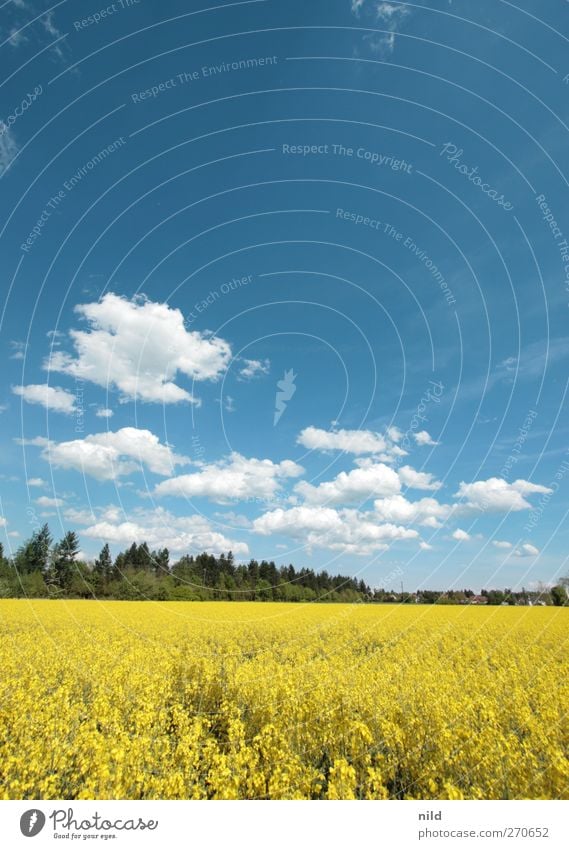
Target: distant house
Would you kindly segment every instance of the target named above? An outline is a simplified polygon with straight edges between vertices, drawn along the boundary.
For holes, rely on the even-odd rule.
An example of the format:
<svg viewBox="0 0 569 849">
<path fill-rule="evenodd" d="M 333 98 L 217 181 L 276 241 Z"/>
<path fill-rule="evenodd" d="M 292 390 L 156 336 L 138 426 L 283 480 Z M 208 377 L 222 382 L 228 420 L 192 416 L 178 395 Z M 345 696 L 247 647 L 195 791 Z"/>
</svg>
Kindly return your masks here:
<svg viewBox="0 0 569 849">
<path fill-rule="evenodd" d="M 484 605 L 488 604 L 488 600 L 486 596 L 479 595 L 475 595 L 469 599 L 469 603 L 471 604 L 480 605 Z"/>
</svg>

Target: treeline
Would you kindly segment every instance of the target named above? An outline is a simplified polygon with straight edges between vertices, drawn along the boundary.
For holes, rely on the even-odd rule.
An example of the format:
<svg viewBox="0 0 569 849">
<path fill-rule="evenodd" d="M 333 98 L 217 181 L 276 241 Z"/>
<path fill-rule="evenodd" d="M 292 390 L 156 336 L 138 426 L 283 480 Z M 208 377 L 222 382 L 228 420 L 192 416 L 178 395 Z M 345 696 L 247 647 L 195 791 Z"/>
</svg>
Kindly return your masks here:
<svg viewBox="0 0 569 849">
<path fill-rule="evenodd" d="M 186 555 L 172 564 L 168 549 L 151 550 L 146 543 L 132 545 L 113 559 L 108 543 L 104 545 L 98 557 L 92 563 L 79 559 L 80 544 L 77 533 L 70 531 L 55 545 L 47 524 L 40 528 L 21 546 L 12 559 L 6 558 L 0 544 L 0 597 L 37 597 L 104 598 L 123 600 L 245 600 L 301 602 L 306 601 L 355 602 L 370 598 L 373 594 L 368 585 L 349 576 L 334 575 L 305 568 L 297 569 L 292 565 L 277 567 L 273 561 L 251 559 L 248 563 L 236 563 L 231 552 L 217 556 L 205 553 L 194 556 Z"/>
<path fill-rule="evenodd" d="M 113 558 L 108 544 L 104 545 L 98 557 L 92 563 L 80 559 L 80 543 L 76 532 L 68 531 L 60 541 L 55 543 L 47 524 L 36 530 L 11 559 L 7 558 L 0 543 L 0 598 L 105 598 L 121 600 L 231 600 L 309 602 L 348 602 L 422 604 L 483 604 L 498 605 L 541 604 L 563 606 L 568 604 L 569 579 L 563 579 L 557 587 L 542 587 L 532 591 L 484 590 L 478 596 L 471 590 L 400 592 L 382 588 L 373 590 L 361 579 L 304 568 L 297 569 L 292 565 L 278 566 L 272 561 L 250 559 L 249 563 L 236 563 L 231 552 L 216 557 L 210 554 L 186 555 L 171 564 L 168 548 L 151 550 L 146 543 L 132 545 Z"/>
</svg>

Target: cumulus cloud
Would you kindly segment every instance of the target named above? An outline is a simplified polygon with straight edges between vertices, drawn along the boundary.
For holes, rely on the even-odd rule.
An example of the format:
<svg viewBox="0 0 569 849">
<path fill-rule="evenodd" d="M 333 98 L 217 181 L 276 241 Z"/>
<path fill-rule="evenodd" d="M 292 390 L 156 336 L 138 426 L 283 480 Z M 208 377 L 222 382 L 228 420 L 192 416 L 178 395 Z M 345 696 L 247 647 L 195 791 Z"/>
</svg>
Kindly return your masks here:
<svg viewBox="0 0 569 849">
<path fill-rule="evenodd" d="M 441 485 L 431 474 L 417 471 L 410 466 L 405 466 L 397 471 L 383 463 L 379 463 L 369 459 L 357 461 L 358 468 L 346 472 L 341 472 L 332 480 L 316 485 L 303 481 L 296 485 L 295 493 L 303 498 L 307 503 L 336 505 L 361 503 L 372 497 L 387 497 L 399 493 L 402 483 L 412 489 L 437 491 Z"/>
<path fill-rule="evenodd" d="M 12 350 L 12 353 L 9 358 L 12 360 L 23 360 L 25 357 L 26 344 L 24 342 L 16 340 L 10 340 L 10 346 Z"/>
<path fill-rule="evenodd" d="M 430 434 L 425 430 L 414 433 L 413 435 L 417 445 L 422 446 L 437 446 L 439 443 L 433 440 Z"/>
<path fill-rule="evenodd" d="M 17 395 L 23 398 L 26 403 L 40 405 L 53 412 L 58 412 L 70 415 L 76 412 L 75 401 L 75 396 L 70 392 L 64 389 L 51 386 L 47 384 L 33 384 L 12 387 L 12 392 Z"/>
<path fill-rule="evenodd" d="M 397 472 L 383 463 L 379 463 L 362 468 L 358 468 L 348 472 L 340 472 L 333 481 L 324 482 L 316 486 L 304 481 L 296 485 L 295 492 L 302 497 L 310 504 L 333 505 L 361 503 L 373 496 L 386 496 L 399 492 L 401 484 Z"/>
<path fill-rule="evenodd" d="M 458 528 L 453 532 L 452 537 L 454 540 L 461 541 L 467 541 L 471 540 L 472 536 L 462 529 Z"/>
<path fill-rule="evenodd" d="M 164 303 L 153 302 L 141 296 L 130 300 L 109 292 L 98 302 L 79 305 L 74 310 L 90 325 L 88 330 L 72 330 L 70 334 L 75 348 L 76 356 L 60 351 L 54 351 L 44 365 L 48 370 L 67 374 L 90 381 L 104 387 L 115 387 L 122 393 L 122 401 L 135 399 L 159 403 L 197 402 L 193 395 L 175 382 L 178 373 L 196 381 L 216 380 L 227 367 L 231 354 L 230 344 L 206 333 L 186 330 L 182 313 Z"/>
<path fill-rule="evenodd" d="M 108 516 L 94 523 L 82 532 L 83 536 L 123 546 L 146 541 L 151 549 L 167 547 L 172 554 L 196 554 L 205 551 L 215 554 L 231 551 L 238 556 L 249 555 L 248 545 L 244 542 L 229 538 L 215 529 L 207 519 L 198 515 L 178 517 L 160 507 L 152 510 L 137 510 L 128 518 L 115 516 L 114 519 Z"/>
<path fill-rule="evenodd" d="M 111 418 L 114 414 L 112 410 L 107 408 L 99 408 L 95 413 L 97 417 L 102 418 Z"/>
<path fill-rule="evenodd" d="M 495 540 L 491 542 L 493 546 L 499 549 L 508 550 L 513 548 L 512 543 L 511 543 L 507 541 L 501 541 Z"/>
<path fill-rule="evenodd" d="M 398 494 L 387 498 L 377 499 L 374 503 L 374 508 L 377 515 L 381 520 L 403 524 L 418 524 L 428 527 L 437 528 L 449 518 L 454 508 L 449 505 L 442 504 L 433 498 L 423 498 L 413 502 L 408 500 L 403 496 Z"/>
<path fill-rule="evenodd" d="M 114 480 L 138 471 L 144 466 L 153 473 L 164 476 L 171 474 L 177 465 L 184 465 L 189 462 L 188 458 L 175 454 L 171 447 L 160 443 L 158 437 L 148 430 L 126 427 L 115 432 L 109 431 L 66 442 L 54 442 L 41 437 L 29 441 L 26 443 L 42 447 L 42 457 L 56 468 L 76 470 L 100 480 Z"/>
<path fill-rule="evenodd" d="M 251 359 L 243 359 L 242 361 L 243 365 L 239 369 L 239 379 L 244 380 L 251 380 L 259 376 L 268 374 L 270 370 L 270 359 L 264 359 L 263 361 Z"/>
<path fill-rule="evenodd" d="M 36 477 L 32 477 L 34 478 L 29 478 L 27 481 L 27 485 L 31 487 L 42 487 L 46 485 L 46 483 L 42 478 Z"/>
<path fill-rule="evenodd" d="M 299 506 L 287 510 L 280 508 L 266 513 L 254 521 L 253 526 L 254 530 L 261 535 L 282 534 L 303 542 L 308 546 L 362 556 L 388 549 L 390 544 L 400 540 L 416 539 L 418 535 L 417 531 L 390 524 L 379 524 L 371 513 L 365 513 L 347 509 L 339 511 L 329 507 L 317 506 Z"/>
<path fill-rule="evenodd" d="M 431 473 L 419 472 L 407 465 L 401 468 L 398 472 L 401 482 L 412 489 L 436 491 L 440 489 L 442 484 L 436 480 Z"/>
<path fill-rule="evenodd" d="M 217 503 L 224 504 L 234 500 L 241 500 L 253 498 L 272 499 L 280 488 L 282 479 L 299 477 L 305 471 L 301 466 L 289 459 L 276 463 L 268 459 L 247 458 L 234 451 L 229 457 L 212 464 L 200 464 L 200 469 L 195 473 L 174 477 L 160 483 L 155 490 L 156 496 L 173 496 L 189 498 L 198 497 L 208 498 Z"/>
<path fill-rule="evenodd" d="M 391 428 L 391 438 L 369 430 L 347 430 L 343 429 L 328 431 L 311 426 L 302 430 L 297 439 L 297 443 L 310 450 L 323 451 L 340 451 L 357 455 L 375 454 L 385 462 L 391 461 L 395 458 L 405 456 L 406 452 L 394 443 L 399 439 L 393 439 L 393 433 L 398 438 L 400 432 L 395 428 Z"/>
<path fill-rule="evenodd" d="M 527 557 L 534 557 L 540 554 L 540 550 L 532 544 L 526 543 L 523 544 L 514 551 L 514 556 L 522 558 Z"/>
<path fill-rule="evenodd" d="M 501 478 L 491 478 L 485 481 L 479 481 L 469 484 L 462 481 L 454 497 L 464 499 L 461 509 L 480 511 L 488 510 L 499 512 L 519 511 L 531 509 L 531 505 L 524 496 L 535 494 L 543 494 L 552 492 L 549 488 L 522 480 L 518 480 L 511 484 Z"/>
<path fill-rule="evenodd" d="M 41 507 L 48 508 L 58 508 L 63 506 L 65 502 L 62 499 L 53 497 L 42 496 L 36 499 L 36 504 Z"/>
</svg>

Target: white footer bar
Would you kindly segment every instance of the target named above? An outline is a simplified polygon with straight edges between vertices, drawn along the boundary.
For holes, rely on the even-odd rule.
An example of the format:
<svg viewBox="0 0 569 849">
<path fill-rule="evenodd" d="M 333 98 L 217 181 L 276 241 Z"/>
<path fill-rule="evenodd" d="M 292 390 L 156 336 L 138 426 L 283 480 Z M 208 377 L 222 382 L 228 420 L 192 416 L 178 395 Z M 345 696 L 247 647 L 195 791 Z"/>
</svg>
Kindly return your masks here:
<svg viewBox="0 0 569 849">
<path fill-rule="evenodd" d="M 448 801 L 440 802 L 394 801 L 329 801 L 325 802 L 269 801 L 49 801 L 5 801 L 0 803 L 0 833 L 5 847 L 29 847 L 81 845 L 113 846 L 118 848 L 162 846 L 174 849 L 181 847 L 248 849 L 302 849 L 315 846 L 337 849 L 353 846 L 383 849 L 413 849 L 417 847 L 505 847 L 535 849 L 567 849 L 569 842 L 568 825 L 569 801 Z"/>
</svg>

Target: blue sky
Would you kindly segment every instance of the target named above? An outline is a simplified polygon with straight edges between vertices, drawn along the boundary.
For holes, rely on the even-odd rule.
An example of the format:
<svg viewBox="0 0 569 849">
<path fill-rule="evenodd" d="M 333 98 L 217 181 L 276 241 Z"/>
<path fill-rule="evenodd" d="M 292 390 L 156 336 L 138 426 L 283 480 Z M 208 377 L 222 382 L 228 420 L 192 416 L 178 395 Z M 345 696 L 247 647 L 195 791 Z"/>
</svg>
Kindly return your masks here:
<svg viewBox="0 0 569 849">
<path fill-rule="evenodd" d="M 14 0 L 2 5 L 0 109 L 1 253 L 2 257 L 1 522 L 5 546 L 14 551 L 39 522 L 49 521 L 55 535 L 74 527 L 89 557 L 108 539 L 116 551 L 135 540 L 170 548 L 174 557 L 207 549 L 356 574 L 374 586 L 403 581 L 405 587 L 528 586 L 566 574 L 568 464 L 566 415 L 569 279 L 569 219 L 566 215 L 569 166 L 568 8 L 562 3 L 460 2 L 402 3 L 350 0 L 218 3 L 93 2 Z"/>
</svg>

